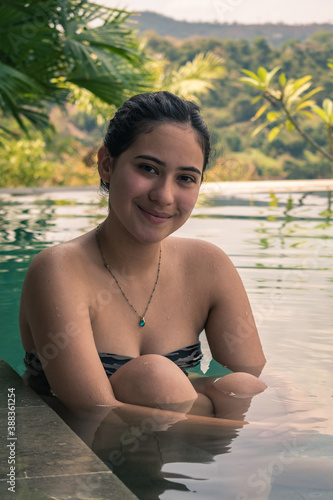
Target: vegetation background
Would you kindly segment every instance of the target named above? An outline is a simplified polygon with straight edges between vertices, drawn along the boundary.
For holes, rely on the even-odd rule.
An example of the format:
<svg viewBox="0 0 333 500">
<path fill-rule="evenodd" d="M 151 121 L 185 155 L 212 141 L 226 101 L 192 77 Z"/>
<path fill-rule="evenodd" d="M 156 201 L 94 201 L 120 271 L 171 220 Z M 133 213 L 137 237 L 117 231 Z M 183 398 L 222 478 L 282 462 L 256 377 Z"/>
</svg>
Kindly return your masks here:
<svg viewBox="0 0 333 500">
<path fill-rule="evenodd" d="M 251 120 L 261 105 L 254 101 L 259 91 L 240 80 L 243 69 L 256 72 L 261 65 L 269 69 L 279 65 L 289 80 L 311 75 L 313 87 L 322 88 L 313 98 L 320 105 L 324 99 L 333 96 L 333 72 L 327 64 L 333 53 L 333 25 L 312 25 L 306 26 L 266 25 L 251 26 L 177 22 L 159 15 L 144 14 L 140 17 L 129 17 L 126 13 L 93 7 L 93 2 L 85 2 L 86 10 L 75 10 L 81 2 L 74 0 L 47 0 L 49 10 L 58 16 L 57 25 L 48 18 L 37 26 L 33 17 L 34 37 L 25 35 L 27 22 L 25 18 L 27 2 L 13 0 L 12 5 L 21 6 L 21 17 L 9 18 L 9 5 L 1 7 L 0 18 L 0 115 L 1 119 L 0 146 L 0 183 L 1 187 L 99 184 L 96 169 L 96 152 L 101 143 L 106 127 L 116 108 L 128 95 L 145 90 L 168 89 L 199 101 L 211 131 L 215 153 L 206 177 L 207 181 L 274 179 L 310 179 L 332 177 L 332 164 L 296 133 L 284 130 L 271 141 L 267 140 L 269 128 L 253 137 L 252 133 L 256 126 Z M 321 147 L 328 148 L 327 130 L 319 115 L 313 114 L 301 118 L 303 128 Z M 48 34 L 53 37 L 53 52 L 48 40 L 47 60 L 53 63 L 36 70 L 37 41 L 45 40 Z M 8 91 L 8 67 L 24 73 L 29 80 L 21 82 Z M 40 94 L 31 86 L 33 82 L 43 87 L 44 94 Z M 97 16 L 102 16 L 103 23 L 96 27 Z M 19 36 L 9 43 L 8 34 Z M 19 50 L 13 52 L 13 43 L 19 44 Z M 32 4 L 38 9 L 38 0 Z M 107 70 L 109 80 L 104 79 Z M 90 73 L 87 79 L 87 64 Z"/>
</svg>

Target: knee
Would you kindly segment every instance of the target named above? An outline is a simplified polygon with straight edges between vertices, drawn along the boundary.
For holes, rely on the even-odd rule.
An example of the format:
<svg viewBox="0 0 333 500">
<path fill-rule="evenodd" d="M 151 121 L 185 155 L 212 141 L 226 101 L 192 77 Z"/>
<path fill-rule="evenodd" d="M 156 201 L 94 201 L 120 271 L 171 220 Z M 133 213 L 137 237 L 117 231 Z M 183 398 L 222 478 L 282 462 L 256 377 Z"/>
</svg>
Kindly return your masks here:
<svg viewBox="0 0 333 500">
<path fill-rule="evenodd" d="M 214 383 L 214 387 L 220 391 L 232 396 L 241 397 L 250 397 L 260 393 L 264 391 L 267 387 L 263 382 L 256 377 L 250 374 L 243 372 L 235 372 L 227 375 L 220 379 L 217 379 Z"/>
<path fill-rule="evenodd" d="M 147 406 L 166 408 L 172 409 L 175 404 L 176 411 L 183 411 L 182 403 L 185 403 L 186 408 L 191 401 L 190 407 L 198 396 L 191 383 L 186 376 L 178 366 L 170 360 L 161 355 L 149 354 L 135 358 L 119 369 L 110 378 L 110 380 L 116 399 L 125 403 Z"/>
</svg>

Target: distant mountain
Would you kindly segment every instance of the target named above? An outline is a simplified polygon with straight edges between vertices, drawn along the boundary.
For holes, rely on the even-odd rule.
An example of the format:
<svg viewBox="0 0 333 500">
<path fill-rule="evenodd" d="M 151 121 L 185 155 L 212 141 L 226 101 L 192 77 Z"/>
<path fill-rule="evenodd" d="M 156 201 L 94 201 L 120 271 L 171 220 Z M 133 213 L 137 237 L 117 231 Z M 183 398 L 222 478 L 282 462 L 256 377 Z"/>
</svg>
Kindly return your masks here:
<svg viewBox="0 0 333 500">
<path fill-rule="evenodd" d="M 153 12 L 145 11 L 134 17 L 138 24 L 138 28 L 141 33 L 148 30 L 153 30 L 162 36 L 168 36 L 176 38 L 183 39 L 195 36 L 208 37 L 217 37 L 217 38 L 238 40 L 243 39 L 250 41 L 256 37 L 263 37 L 273 45 L 278 46 L 282 43 L 291 39 L 295 39 L 301 41 L 312 36 L 315 33 L 319 31 L 328 31 L 333 33 L 333 24 L 319 24 L 297 25 L 275 24 L 254 24 L 250 25 L 234 23 L 230 24 L 178 21 L 168 17 Z"/>
</svg>

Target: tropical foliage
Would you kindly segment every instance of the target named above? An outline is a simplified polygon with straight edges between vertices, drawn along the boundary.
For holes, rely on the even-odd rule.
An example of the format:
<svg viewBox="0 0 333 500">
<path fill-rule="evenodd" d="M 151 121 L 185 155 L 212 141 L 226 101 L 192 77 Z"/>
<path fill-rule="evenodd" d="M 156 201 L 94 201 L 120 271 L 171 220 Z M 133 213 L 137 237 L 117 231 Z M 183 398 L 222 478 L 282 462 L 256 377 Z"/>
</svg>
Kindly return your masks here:
<svg viewBox="0 0 333 500">
<path fill-rule="evenodd" d="M 145 68 L 150 77 L 148 90 L 152 91 L 167 90 L 190 100 L 200 103 L 201 99 L 216 89 L 216 83 L 225 76 L 224 60 L 212 52 L 205 53 L 199 53 L 194 57 L 193 61 L 188 61 L 184 64 L 171 63 L 164 57 L 160 54 L 154 54 L 147 59 Z M 105 102 L 89 93 L 83 89 L 75 88 L 72 93 L 71 102 L 75 103 L 77 109 L 80 110 L 95 121 L 98 126 L 102 126 L 110 116 L 110 107 Z"/>
<path fill-rule="evenodd" d="M 119 105 L 128 95 L 147 88 L 147 74 L 144 69 L 144 58 L 138 41 L 129 25 L 129 12 L 104 7 L 87 0 L 11 0 L 0 5 L 0 110 L 6 116 L 13 116 L 21 129 L 27 131 L 27 120 L 39 129 L 49 125 L 48 112 L 48 104 L 63 104 L 77 88 L 84 89 L 101 100 L 109 104 Z"/>
<path fill-rule="evenodd" d="M 209 94 L 209 91 L 216 90 L 216 81 L 222 79 L 225 75 L 224 60 L 213 52 L 201 53 L 196 54 L 192 61 L 188 61 L 182 65 L 170 63 L 167 59 L 156 54 L 152 64 L 156 81 L 155 86 L 157 90 L 167 90 L 183 97 L 183 98 L 199 102 L 199 99 Z"/>
<path fill-rule="evenodd" d="M 286 115 L 281 115 L 253 136 L 253 118 L 266 100 L 259 88 L 240 81 L 242 68 L 256 75 L 259 67 L 272 68 L 279 66 L 294 84 L 307 75 L 314 75 L 301 85 L 313 84 L 301 93 L 290 108 L 292 117 L 320 147 L 331 155 L 327 132 L 330 121 L 333 80 L 333 71 L 328 70 L 327 61 L 333 66 L 333 34 L 328 32 L 317 33 L 301 42 L 294 39 L 275 47 L 264 38 L 256 38 L 252 41 L 202 37 L 181 40 L 146 32 L 140 40 L 127 13 L 97 6 L 79 10 L 92 2 L 73 0 L 13 0 L 0 7 L 0 126 L 14 135 L 0 134 L 0 181 L 2 186 L 17 185 L 94 184 L 98 182 L 95 169 L 94 152 L 102 140 L 107 120 L 121 100 L 141 90 L 168 88 L 189 98 L 198 100 L 211 131 L 215 154 L 213 166 L 207 173 L 207 180 L 279 179 L 328 177 L 331 171 L 331 162 L 299 134 L 288 132 Z M 108 74 L 109 83 L 105 86 L 98 59 L 99 51 L 109 58 L 108 63 L 120 68 Z M 52 134 L 49 128 L 38 133 L 28 122 L 32 118 L 41 127 L 53 124 L 58 134 Z M 10 118 L 13 114 L 11 105 L 29 134 L 30 139 L 21 134 L 17 119 Z M 283 111 L 273 103 L 257 119 L 258 123 L 271 112 Z M 279 90 L 281 86 L 277 71 L 270 82 L 270 87 Z M 306 94 L 320 87 L 321 91 L 307 97 L 304 102 L 313 101 L 310 107 L 300 102 Z M 78 72 L 88 72 L 90 78 L 73 79 Z M 275 132 L 267 139 L 272 129 L 282 123 L 286 124 Z M 102 16 L 101 21 L 93 20 L 99 8 Z M 27 7 L 33 9 L 33 15 L 27 16 Z M 57 102 L 67 111 L 61 114 Z M 296 101 L 304 106 L 297 111 Z M 58 24 L 52 25 L 52 15 Z M 107 103 L 101 99 L 107 93 Z M 261 94 L 261 102 L 254 102 Z"/>
<path fill-rule="evenodd" d="M 312 83 L 312 75 L 308 75 L 301 78 L 287 80 L 285 73 L 281 73 L 277 84 L 273 84 L 274 77 L 281 68 L 277 66 L 268 72 L 264 67 L 260 67 L 256 73 L 245 69 L 241 70 L 248 76 L 240 78 L 240 81 L 247 83 L 258 90 L 259 96 L 255 97 L 253 102 L 257 102 L 262 99 L 266 101 L 258 110 L 252 119 L 254 121 L 266 114 L 266 121 L 257 127 L 252 134 L 254 136 L 266 127 L 270 129 L 268 136 L 268 141 L 273 141 L 284 128 L 290 132 L 296 130 L 312 147 L 318 151 L 333 164 L 333 143 L 332 139 L 333 115 L 333 103 L 331 99 L 327 98 L 324 99 L 321 108 L 312 97 L 323 89 L 319 87 L 310 90 Z M 312 119 L 315 112 L 323 121 L 326 127 L 328 135 L 328 151 L 319 145 L 302 127 L 298 118 L 306 117 Z"/>
<path fill-rule="evenodd" d="M 314 110 L 316 105 L 322 109 L 324 99 L 332 99 L 333 71 L 328 70 L 327 63 L 333 52 L 333 34 L 328 32 L 319 32 L 301 42 L 294 39 L 275 47 L 263 38 L 254 38 L 251 43 L 245 40 L 234 40 L 218 38 L 193 38 L 181 41 L 151 33 L 145 35 L 149 52 L 163 54 L 173 64 L 183 65 L 192 60 L 201 52 L 211 52 L 224 60 L 225 75 L 222 79 L 214 80 L 215 89 L 201 97 L 201 103 L 206 119 L 212 132 L 213 145 L 216 152 L 211 170 L 207 171 L 207 180 L 278 179 L 320 178 L 331 176 L 331 162 L 300 135 L 291 132 L 284 126 L 271 142 L 267 140 L 270 130 L 280 123 L 270 122 L 260 134 L 252 135 L 253 125 L 251 119 L 261 107 L 264 99 L 260 102 L 254 102 L 260 93 L 256 87 L 244 84 L 240 79 L 243 68 L 257 75 L 257 67 L 281 68 L 280 73 L 288 74 L 288 79 L 296 82 L 306 75 L 313 75 L 311 80 L 303 83 L 312 83 L 311 87 L 301 94 L 301 98 L 313 89 L 321 87 L 321 91 L 307 98 L 315 102 L 312 108 L 303 108 L 312 114 L 296 114 L 295 118 L 307 135 L 311 137 L 320 147 L 329 152 L 327 127 L 324 121 Z M 257 119 L 257 123 L 269 112 L 278 111 L 278 107 L 271 105 L 267 112 Z M 271 81 L 276 81 L 279 90 L 278 72 Z M 279 27 L 270 27 L 276 31 Z M 333 66 L 332 58 L 329 63 Z"/>
<path fill-rule="evenodd" d="M 70 101 L 75 105 L 67 107 L 66 118 L 54 106 L 51 110 L 51 121 L 55 126 L 57 133 L 53 135 L 50 130 L 38 131 L 29 129 L 29 138 L 20 136 L 12 138 L 8 137 L 2 139 L 2 149 L 0 153 L 0 186 L 73 185 L 92 184 L 97 185 L 99 181 L 95 167 L 96 163 L 95 156 L 96 150 L 100 142 L 106 121 L 110 116 L 110 106 L 97 97 L 93 95 L 85 89 L 72 88 Z M 185 70 L 182 66 L 173 67 L 166 61 L 159 60 L 150 62 L 150 72 L 153 77 L 151 90 L 165 89 L 175 91 L 174 85 L 178 85 L 183 97 L 196 100 L 215 86 L 211 83 L 223 74 L 222 60 L 211 54 L 204 55 L 200 54 L 191 62 L 187 62 Z M 168 64 L 169 70 L 164 70 Z"/>
<path fill-rule="evenodd" d="M 162 58 L 145 56 L 144 43 L 136 38 L 130 13 L 121 10 L 106 8 L 87 0 L 35 0 L 31 2 L 24 0 L 14 0 L 0 7 L 0 140 L 2 147 L 0 153 L 0 186 L 67 185 L 98 183 L 95 166 L 94 153 L 101 140 L 102 130 L 118 105 L 131 95 L 140 91 L 166 89 L 196 100 L 214 87 L 212 82 L 223 75 L 222 59 L 213 54 L 198 54 L 194 59 L 183 65 L 175 65 Z M 57 105 L 63 108 L 64 113 L 61 118 L 56 110 Z M 51 134 L 50 127 L 55 127 L 57 134 Z"/>
</svg>

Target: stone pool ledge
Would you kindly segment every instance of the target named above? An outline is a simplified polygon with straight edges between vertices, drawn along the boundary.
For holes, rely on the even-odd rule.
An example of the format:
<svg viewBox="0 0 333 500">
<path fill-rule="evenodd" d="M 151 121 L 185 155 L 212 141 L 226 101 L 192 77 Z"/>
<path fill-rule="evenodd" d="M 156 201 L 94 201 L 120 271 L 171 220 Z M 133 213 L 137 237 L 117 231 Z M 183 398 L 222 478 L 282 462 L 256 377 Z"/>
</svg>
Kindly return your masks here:
<svg viewBox="0 0 333 500">
<path fill-rule="evenodd" d="M 280 192 L 306 192 L 333 191 L 333 179 L 305 179 L 303 180 L 269 180 L 245 181 L 203 182 L 200 189 L 200 193 L 219 193 L 227 196 L 231 194 L 248 193 L 246 194 Z M 11 188 L 0 188 L 0 196 L 4 198 L 7 197 L 15 197 L 35 195 L 49 197 L 70 195 L 78 196 L 82 193 L 88 193 L 98 198 L 100 189 L 96 186 L 56 186 L 54 187 L 33 187 Z"/>
<path fill-rule="evenodd" d="M 0 499 L 5 500 L 9 499 L 30 500 L 64 499 L 135 500 L 138 499 L 65 423 L 34 391 L 24 385 L 22 378 L 4 361 L 0 358 L 0 381 L 1 385 L 0 406 L 0 423 L 1 441 L 0 458 L 1 462 L 0 491 Z M 16 422 L 15 439 L 7 439 L 8 429 L 8 396 L 7 391 L 10 387 L 15 389 L 15 418 Z M 8 460 L 15 459 L 15 493 L 8 490 L 10 467 Z"/>
<path fill-rule="evenodd" d="M 237 194 L 244 193 L 248 194 L 263 193 L 268 193 L 272 192 L 277 193 L 281 192 L 300 193 L 324 191 L 333 191 L 333 179 L 307 179 L 303 180 L 271 180 L 226 182 L 204 182 L 201 187 L 201 193 L 219 193 L 223 195 Z"/>
</svg>

